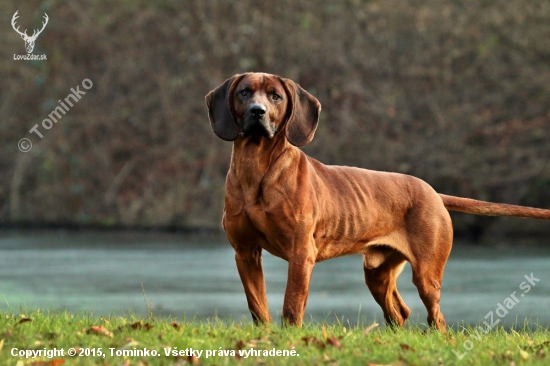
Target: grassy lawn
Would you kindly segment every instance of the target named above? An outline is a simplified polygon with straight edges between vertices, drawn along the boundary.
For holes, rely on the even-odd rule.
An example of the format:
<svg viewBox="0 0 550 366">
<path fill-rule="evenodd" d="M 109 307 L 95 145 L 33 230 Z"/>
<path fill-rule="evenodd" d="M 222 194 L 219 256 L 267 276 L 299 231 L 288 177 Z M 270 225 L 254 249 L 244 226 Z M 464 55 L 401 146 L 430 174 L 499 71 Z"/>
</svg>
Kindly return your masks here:
<svg viewBox="0 0 550 366">
<path fill-rule="evenodd" d="M 0 313 L 0 365 L 184 365 L 188 364 L 207 365 L 261 364 L 266 365 L 493 365 L 541 365 L 550 363 L 550 330 L 532 325 L 514 330 L 493 329 L 484 334 L 478 329 L 449 329 L 448 335 L 414 325 L 404 330 L 393 331 L 382 326 L 369 325 L 354 327 L 307 322 L 303 328 L 283 328 L 277 325 L 254 327 L 251 322 L 228 322 L 215 319 L 200 321 L 178 321 L 171 319 L 141 319 L 133 315 L 104 318 L 82 313 L 50 313 L 36 310 L 26 312 Z M 74 352 L 76 356 L 67 355 Z"/>
</svg>

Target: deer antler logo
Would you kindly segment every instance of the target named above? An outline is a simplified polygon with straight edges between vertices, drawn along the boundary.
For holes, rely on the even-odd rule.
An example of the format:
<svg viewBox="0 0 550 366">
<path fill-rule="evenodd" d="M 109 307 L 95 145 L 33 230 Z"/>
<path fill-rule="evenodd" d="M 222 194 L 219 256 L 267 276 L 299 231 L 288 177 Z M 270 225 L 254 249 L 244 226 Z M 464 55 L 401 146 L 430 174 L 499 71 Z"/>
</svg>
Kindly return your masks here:
<svg viewBox="0 0 550 366">
<path fill-rule="evenodd" d="M 18 11 L 13 15 L 11 23 L 13 28 L 17 33 L 21 35 L 25 43 L 26 53 L 32 53 L 36 40 L 39 34 L 43 31 L 49 20 L 48 15 L 44 12 L 44 17 L 45 21 L 42 24 L 42 29 L 38 31 L 35 29 L 31 37 L 27 35 L 27 29 L 23 32 L 19 31 L 19 25 L 16 29 L 16 20 L 19 16 Z"/>
</svg>

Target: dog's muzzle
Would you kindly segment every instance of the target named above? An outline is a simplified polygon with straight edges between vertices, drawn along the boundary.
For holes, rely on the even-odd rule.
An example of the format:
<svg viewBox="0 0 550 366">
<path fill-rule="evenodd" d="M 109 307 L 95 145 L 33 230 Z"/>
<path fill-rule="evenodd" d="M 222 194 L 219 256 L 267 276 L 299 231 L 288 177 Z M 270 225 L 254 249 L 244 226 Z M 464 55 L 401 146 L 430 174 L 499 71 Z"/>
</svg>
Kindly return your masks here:
<svg viewBox="0 0 550 366">
<path fill-rule="evenodd" d="M 243 127 L 240 135 L 244 137 L 247 136 L 266 136 L 272 139 L 276 131 L 274 124 L 270 121 L 268 116 L 266 115 L 267 109 L 264 105 L 260 104 L 252 104 L 245 113 L 245 117 L 243 123 Z"/>
</svg>

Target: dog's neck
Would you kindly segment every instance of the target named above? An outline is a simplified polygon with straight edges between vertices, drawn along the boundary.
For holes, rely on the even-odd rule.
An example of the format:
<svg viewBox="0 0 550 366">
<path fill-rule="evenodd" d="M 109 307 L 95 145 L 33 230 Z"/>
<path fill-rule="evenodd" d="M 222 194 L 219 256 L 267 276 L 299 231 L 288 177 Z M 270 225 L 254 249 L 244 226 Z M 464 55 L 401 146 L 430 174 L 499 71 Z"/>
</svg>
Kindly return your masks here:
<svg viewBox="0 0 550 366">
<path fill-rule="evenodd" d="M 231 161 L 230 174 L 233 173 L 238 180 L 243 191 L 246 200 L 255 202 L 262 195 L 261 188 L 262 181 L 267 174 L 272 171 L 274 164 L 280 156 L 289 150 L 297 149 L 286 140 L 285 135 L 277 135 L 272 139 L 265 137 L 240 137 L 234 140 Z"/>
</svg>

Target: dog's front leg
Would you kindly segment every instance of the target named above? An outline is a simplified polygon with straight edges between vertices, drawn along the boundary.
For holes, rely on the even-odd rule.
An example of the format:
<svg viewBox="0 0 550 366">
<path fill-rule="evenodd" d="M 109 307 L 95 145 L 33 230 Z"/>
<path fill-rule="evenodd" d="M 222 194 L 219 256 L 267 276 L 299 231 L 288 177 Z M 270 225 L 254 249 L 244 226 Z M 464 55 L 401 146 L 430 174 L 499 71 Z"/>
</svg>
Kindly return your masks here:
<svg viewBox="0 0 550 366">
<path fill-rule="evenodd" d="M 255 324 L 264 323 L 271 323 L 271 318 L 268 309 L 266 290 L 262 266 L 261 247 L 243 248 L 236 249 L 236 262 L 238 270 L 245 292 L 249 309 L 252 315 Z"/>
<path fill-rule="evenodd" d="M 315 256 L 311 253 L 294 256 L 289 259 L 288 278 L 283 307 L 283 317 L 282 321 L 283 325 L 294 325 L 301 326 L 303 317 L 305 310 L 308 295 L 311 276 L 315 262 Z"/>
</svg>

